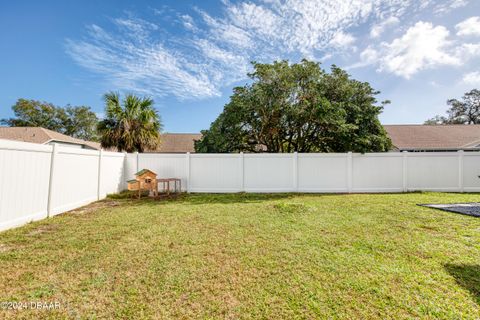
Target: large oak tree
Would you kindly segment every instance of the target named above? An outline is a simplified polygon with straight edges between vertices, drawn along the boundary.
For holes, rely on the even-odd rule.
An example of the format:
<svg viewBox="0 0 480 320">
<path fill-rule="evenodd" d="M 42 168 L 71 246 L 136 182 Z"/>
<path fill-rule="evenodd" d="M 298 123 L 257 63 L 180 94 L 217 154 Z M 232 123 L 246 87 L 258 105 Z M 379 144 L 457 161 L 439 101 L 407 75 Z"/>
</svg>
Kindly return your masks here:
<svg viewBox="0 0 480 320">
<path fill-rule="evenodd" d="M 330 73 L 325 72 L 318 63 L 303 60 L 299 63 L 289 64 L 287 60 L 269 64 L 253 63 L 254 71 L 248 76 L 253 80 L 250 84 L 234 88 L 234 92 L 223 111 L 208 130 L 202 131 L 203 138 L 195 143 L 196 152 L 212 153 L 217 152 L 316 152 L 372 152 L 389 151 L 391 142 L 379 121 L 378 117 L 387 101 L 378 104 L 376 96 L 379 92 L 375 90 L 367 83 L 351 79 L 345 71 L 333 65 Z"/>
</svg>

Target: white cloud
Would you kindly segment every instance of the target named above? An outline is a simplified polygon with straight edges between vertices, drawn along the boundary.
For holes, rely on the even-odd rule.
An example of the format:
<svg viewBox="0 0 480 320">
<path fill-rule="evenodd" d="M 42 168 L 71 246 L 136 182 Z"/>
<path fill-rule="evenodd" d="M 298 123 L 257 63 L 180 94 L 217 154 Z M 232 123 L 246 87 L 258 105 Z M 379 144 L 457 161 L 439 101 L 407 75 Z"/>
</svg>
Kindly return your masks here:
<svg viewBox="0 0 480 320">
<path fill-rule="evenodd" d="M 391 43 L 383 42 L 377 46 L 368 46 L 360 55 L 360 61 L 350 66 L 350 68 L 361 67 L 369 65 L 377 65 L 379 71 L 389 72 L 408 79 L 419 71 L 447 65 L 456 66 L 464 65 L 470 59 L 480 55 L 480 44 L 468 43 L 461 43 L 451 39 L 449 31 L 443 26 L 434 26 L 430 23 L 421 21 L 409 28 L 401 37 L 394 39 Z"/>
<path fill-rule="evenodd" d="M 331 45 L 335 47 L 343 48 L 350 47 L 356 41 L 355 37 L 350 34 L 341 31 L 336 33 L 335 33 L 330 42 L 330 46 Z"/>
<path fill-rule="evenodd" d="M 480 17 L 476 16 L 475 17 L 471 17 L 457 24 L 455 27 L 457 31 L 457 35 L 462 36 L 479 36 L 480 34 Z"/>
<path fill-rule="evenodd" d="M 368 46 L 365 50 L 364 49 L 360 55 L 361 60 L 369 64 L 373 63 L 376 61 L 377 61 L 379 55 L 378 51 L 374 49 L 370 46 Z"/>
<path fill-rule="evenodd" d="M 469 0 L 451 0 L 449 4 L 450 8 L 455 9 L 457 9 L 466 6 L 468 4 Z"/>
<path fill-rule="evenodd" d="M 375 64 L 379 61 L 379 51 L 371 46 L 366 47 L 360 54 L 360 61 L 354 63 L 345 67 L 346 70 L 354 69 L 355 68 L 359 68 Z"/>
<path fill-rule="evenodd" d="M 120 34 L 124 37 L 114 37 L 107 34 L 104 30 L 97 26 L 90 29 L 90 41 L 79 41 L 67 40 L 66 46 L 67 52 L 79 65 L 103 75 L 112 86 L 126 90 L 151 94 L 157 96 L 164 96 L 171 93 L 180 98 L 199 98 L 211 96 L 216 96 L 220 94 L 217 87 L 203 71 L 200 64 L 187 63 L 184 58 L 180 57 L 160 44 L 149 45 L 146 39 L 148 32 L 145 28 L 141 28 L 141 23 L 134 24 L 133 21 L 121 21 L 121 25 L 142 36 L 136 39 L 132 37 L 129 41 L 125 41 L 125 33 Z"/>
<path fill-rule="evenodd" d="M 480 43 L 464 43 L 460 45 L 455 49 L 455 55 L 464 61 L 480 55 Z"/>
<path fill-rule="evenodd" d="M 479 87 L 480 85 L 480 72 L 476 71 L 477 72 L 472 72 L 468 73 L 463 76 L 462 82 L 468 85 Z"/>
<path fill-rule="evenodd" d="M 433 8 L 433 12 L 437 14 L 442 15 L 450 12 L 456 9 L 458 9 L 466 6 L 469 2 L 469 0 L 445 0 L 438 4 Z"/>
<path fill-rule="evenodd" d="M 373 25 L 371 29 L 370 30 L 370 37 L 374 38 L 378 38 L 386 29 L 392 26 L 397 25 L 400 21 L 397 17 L 393 16 L 392 16 L 377 24 Z"/>
<path fill-rule="evenodd" d="M 335 0 L 323 1 L 320 6 L 318 0 L 274 0 L 229 2 L 224 0 L 219 15 L 213 15 L 197 8 L 192 16 L 176 12 L 165 6 L 155 12 L 155 17 L 163 22 L 163 16 L 173 17 L 184 27 L 173 31 L 159 24 L 133 17 L 112 19 L 115 28 L 106 30 L 96 25 L 89 26 L 87 35 L 82 39 L 70 39 L 66 41 L 66 51 L 77 64 L 103 77 L 112 88 L 149 93 L 155 96 L 173 95 L 179 98 L 204 98 L 220 95 L 221 89 L 245 78 L 250 66 L 248 61 L 269 62 L 283 58 L 297 61 L 301 58 L 326 57 L 352 49 L 359 41 L 347 31 L 367 23 L 376 25 L 370 32 L 374 38 L 406 16 L 424 10 L 431 10 L 437 0 Z M 447 52 L 448 42 L 446 29 L 422 23 L 410 29 L 403 37 L 379 46 L 373 43 L 361 53 L 361 62 L 356 65 L 374 64 L 379 61 L 379 68 L 407 77 L 420 70 L 441 64 L 457 64 L 460 53 Z M 458 50 L 466 56 L 477 51 L 475 47 L 460 46 Z"/>
<path fill-rule="evenodd" d="M 190 15 L 186 14 L 182 15 L 181 14 L 180 18 L 184 27 L 188 30 L 195 31 L 197 30 L 197 28 L 193 19 Z"/>
<path fill-rule="evenodd" d="M 434 27 L 431 23 L 421 22 L 417 22 L 413 27 L 409 28 L 403 36 L 394 40 L 390 43 L 383 43 L 384 54 L 379 70 L 385 70 L 407 78 L 409 78 L 414 74 L 421 70 L 433 67 L 437 65 L 459 65 L 460 61 L 457 57 L 453 56 L 446 50 L 450 43 L 448 39 L 449 32 L 444 26 L 438 26 Z"/>
<path fill-rule="evenodd" d="M 299 54 L 303 56 L 314 56 L 315 52 L 324 49 L 333 44 L 338 45 L 353 42 L 354 38 L 346 32 L 348 28 L 366 22 L 369 18 L 375 20 L 379 19 L 387 12 L 404 12 L 406 8 L 410 8 L 419 6 L 416 0 L 390 0 L 386 2 L 381 0 L 348 1 L 336 0 L 323 2 L 320 6 L 317 0 L 271 0 L 258 3 L 242 2 L 237 4 L 227 3 L 225 10 L 227 15 L 222 18 L 213 18 L 208 16 L 206 21 L 210 23 L 214 21 L 217 27 L 221 30 L 228 26 L 234 26 L 246 33 L 256 46 L 260 45 L 269 58 L 272 52 L 280 51 L 285 54 Z M 215 35 L 218 31 L 212 30 Z"/>
</svg>

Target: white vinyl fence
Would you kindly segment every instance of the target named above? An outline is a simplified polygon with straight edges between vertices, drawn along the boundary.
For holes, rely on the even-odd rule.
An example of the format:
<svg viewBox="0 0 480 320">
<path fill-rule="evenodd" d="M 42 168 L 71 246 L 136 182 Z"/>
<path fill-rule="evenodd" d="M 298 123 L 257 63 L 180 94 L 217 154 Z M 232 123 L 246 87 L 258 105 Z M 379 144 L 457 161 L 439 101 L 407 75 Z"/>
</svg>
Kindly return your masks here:
<svg viewBox="0 0 480 320">
<path fill-rule="evenodd" d="M 474 192 L 480 191 L 480 152 L 458 152 L 412 153 L 402 152 L 355 154 L 351 153 L 331 154 L 242 154 L 127 154 L 125 164 L 125 175 L 127 179 L 133 178 L 135 172 L 146 167 L 162 177 L 181 177 L 184 191 L 195 192 L 326 192 L 402 192 L 422 190 L 459 192 L 469 191 Z"/>
<path fill-rule="evenodd" d="M 26 143 L 4 140 L 0 140 L 0 230 L 4 230 L 30 221 L 37 220 L 64 212 L 103 198 L 109 193 L 119 192 L 123 187 L 124 154 L 111 152 L 87 150 L 74 148 Z"/>
<path fill-rule="evenodd" d="M 32 221 L 62 213 L 103 198 L 109 193 L 116 193 L 125 188 L 125 181 L 134 177 L 134 173 L 145 168 L 156 172 L 159 178 L 177 177 L 182 179 L 183 190 L 190 192 L 316 192 L 320 193 L 349 192 L 401 192 L 422 190 L 462 192 L 480 192 L 480 152 L 399 153 L 339 154 L 177 154 L 129 154 L 62 147 L 0 140 L 0 231 Z"/>
</svg>

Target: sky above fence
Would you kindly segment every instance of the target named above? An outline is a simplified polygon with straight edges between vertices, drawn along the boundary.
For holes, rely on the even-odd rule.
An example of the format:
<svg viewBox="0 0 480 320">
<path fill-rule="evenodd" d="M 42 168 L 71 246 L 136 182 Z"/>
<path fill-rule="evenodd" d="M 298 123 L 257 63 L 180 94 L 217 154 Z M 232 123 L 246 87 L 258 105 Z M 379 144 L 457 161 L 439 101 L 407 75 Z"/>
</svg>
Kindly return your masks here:
<svg viewBox="0 0 480 320">
<path fill-rule="evenodd" d="M 110 89 L 152 95 L 164 120 L 166 132 L 196 132 L 209 126 L 222 109 L 234 86 L 248 82 L 246 74 L 250 69 L 249 61 L 270 62 L 278 58 L 296 61 L 304 57 L 321 62 L 327 69 L 332 63 L 346 69 L 357 79 L 370 82 L 374 88 L 382 91 L 380 98 L 393 100 L 381 117 L 383 123 L 420 123 L 446 109 L 445 99 L 461 96 L 464 92 L 480 85 L 480 2 L 471 0 L 396 0 L 334 1 L 267 0 L 261 1 L 48 1 L 5 1 L 0 5 L 1 73 L 0 118 L 11 115 L 10 106 L 20 97 L 49 101 L 55 104 L 89 105 L 101 116 L 103 109 L 101 95 Z"/>
</svg>

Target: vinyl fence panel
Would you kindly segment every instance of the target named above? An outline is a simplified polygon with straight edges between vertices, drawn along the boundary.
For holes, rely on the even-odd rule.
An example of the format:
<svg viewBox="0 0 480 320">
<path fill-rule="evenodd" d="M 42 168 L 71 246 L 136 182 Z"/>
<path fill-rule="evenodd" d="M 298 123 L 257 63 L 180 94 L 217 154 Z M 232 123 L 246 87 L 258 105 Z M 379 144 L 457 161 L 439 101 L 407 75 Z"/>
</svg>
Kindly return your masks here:
<svg viewBox="0 0 480 320">
<path fill-rule="evenodd" d="M 241 155 L 237 154 L 199 154 L 190 156 L 190 173 L 189 192 L 242 192 L 242 166 Z"/>
<path fill-rule="evenodd" d="M 138 170 L 149 169 L 154 172 L 157 173 L 157 177 L 162 178 L 169 178 L 174 177 L 182 179 L 182 186 L 183 190 L 186 190 L 187 182 L 187 154 L 155 154 L 145 153 L 143 154 L 138 154 Z M 133 174 L 129 174 L 129 176 L 133 177 Z M 133 171 L 134 174 L 137 171 Z"/>
<path fill-rule="evenodd" d="M 34 144 L 0 140 L 0 230 L 4 230 L 30 221 L 42 219 L 47 216 L 47 209 L 52 146 L 47 146 Z"/>
<path fill-rule="evenodd" d="M 399 192 L 403 191 L 403 157 L 401 153 L 395 153 L 382 153 L 356 154 L 353 156 L 352 179 L 353 184 L 352 189 L 353 192 Z"/>
<path fill-rule="evenodd" d="M 291 154 L 244 154 L 244 189 L 248 192 L 289 192 L 294 191 L 294 159 Z"/>
<path fill-rule="evenodd" d="M 315 154 L 298 154 L 298 163 L 297 167 L 298 177 L 298 191 L 303 192 L 348 192 L 348 158 L 347 154 Z"/>
<path fill-rule="evenodd" d="M 135 173 L 139 171 L 137 167 L 137 160 L 139 156 L 137 153 L 127 153 L 126 155 L 125 153 L 124 168 L 124 180 L 127 181 L 135 178 Z M 125 182 L 124 187 L 126 190 L 127 185 Z"/>
<path fill-rule="evenodd" d="M 476 152 L 463 152 L 463 164 L 462 177 L 463 187 L 464 191 L 473 192 L 480 192 L 480 154 Z"/>
<path fill-rule="evenodd" d="M 419 153 L 409 153 L 407 159 L 407 166 L 408 170 L 407 177 L 408 183 L 407 187 L 409 191 L 423 190 L 438 191 L 460 191 L 459 180 L 459 154 L 456 152 Z"/>
<path fill-rule="evenodd" d="M 105 197 L 107 193 L 115 193 L 123 189 L 125 155 L 121 153 L 95 151 L 56 145 L 42 145 L 12 141 L 0 140 L 0 230 L 2 230 L 21 225 L 30 221 L 41 219 L 74 209 Z"/>
<path fill-rule="evenodd" d="M 98 174 L 98 168 L 99 156 L 98 151 L 79 149 L 66 147 L 62 147 L 58 153 L 57 160 L 54 167 L 53 190 L 53 208 L 52 215 L 58 214 L 87 204 L 97 200 Z"/>
<path fill-rule="evenodd" d="M 117 193 L 121 191 L 126 188 L 125 183 L 126 180 L 124 176 L 124 172 L 125 154 L 121 153 L 111 152 L 103 152 L 101 168 L 100 185 L 99 199 L 105 198 L 107 194 L 112 194 Z"/>
</svg>

